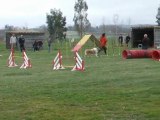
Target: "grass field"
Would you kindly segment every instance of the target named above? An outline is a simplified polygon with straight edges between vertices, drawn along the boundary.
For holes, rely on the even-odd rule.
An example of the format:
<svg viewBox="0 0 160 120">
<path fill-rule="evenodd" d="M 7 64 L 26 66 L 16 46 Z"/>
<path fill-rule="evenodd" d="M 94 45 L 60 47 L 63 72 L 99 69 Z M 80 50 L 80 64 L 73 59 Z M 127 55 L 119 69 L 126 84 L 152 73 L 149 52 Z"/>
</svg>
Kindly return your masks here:
<svg viewBox="0 0 160 120">
<path fill-rule="evenodd" d="M 0 57 L 0 120 L 160 120 L 160 114 L 160 62 L 154 61 L 150 59 L 130 59 L 124 60 L 119 56 L 112 56 L 110 53 L 109 56 L 91 57 L 84 57 L 86 68 L 84 72 L 79 72 L 77 71 L 71 72 L 71 68 L 67 68 L 64 70 L 52 71 L 52 61 L 58 50 L 51 51 L 49 54 L 47 50 L 42 50 L 38 52 L 27 51 L 28 58 L 30 56 L 33 67 L 29 69 L 19 69 L 19 67 L 13 68 L 8 68 L 6 64 L 7 59 L 11 51 L 5 49 L 4 44 L 0 43 L 0 53 L 3 57 Z M 63 64 L 69 66 L 74 66 L 74 59 L 71 57 L 70 52 L 64 50 L 62 50 L 63 55 Z M 20 67 L 22 60 L 20 51 L 15 52 L 16 62 Z"/>
</svg>

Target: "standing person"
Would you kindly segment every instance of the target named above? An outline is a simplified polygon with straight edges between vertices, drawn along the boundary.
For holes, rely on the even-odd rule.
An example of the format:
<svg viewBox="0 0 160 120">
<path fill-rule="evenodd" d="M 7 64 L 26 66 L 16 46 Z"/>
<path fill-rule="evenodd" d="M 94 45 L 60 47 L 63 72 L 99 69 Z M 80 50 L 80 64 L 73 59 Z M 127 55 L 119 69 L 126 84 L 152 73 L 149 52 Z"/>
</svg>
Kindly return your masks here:
<svg viewBox="0 0 160 120">
<path fill-rule="evenodd" d="M 149 41 L 150 41 L 147 34 L 144 34 L 144 36 L 142 40 L 142 49 L 148 49 L 149 45 Z"/>
<path fill-rule="evenodd" d="M 65 41 L 66 39 L 66 37 L 67 33 L 65 32 L 63 32 L 63 37 Z"/>
<path fill-rule="evenodd" d="M 24 42 L 25 44 L 25 40 L 22 34 L 19 39 L 19 42 L 21 53 L 24 49 L 25 51 Z"/>
<path fill-rule="evenodd" d="M 121 33 L 118 39 L 119 41 L 119 45 L 121 45 L 122 47 L 123 41 L 123 37 Z"/>
<path fill-rule="evenodd" d="M 128 44 L 130 40 L 131 39 L 129 35 L 127 35 L 125 41 L 125 42 L 128 48 Z"/>
<path fill-rule="evenodd" d="M 15 34 L 11 34 L 13 35 L 10 37 L 10 43 L 11 49 L 14 49 L 16 45 L 17 38 L 16 38 Z"/>
<path fill-rule="evenodd" d="M 103 33 L 100 38 L 100 51 L 99 49 L 98 53 L 103 50 L 106 55 L 106 50 L 107 50 L 106 46 L 107 42 L 107 37 L 106 39 L 105 33 Z"/>
<path fill-rule="evenodd" d="M 50 54 L 51 46 L 51 41 L 52 43 L 51 38 L 52 37 L 49 37 L 48 42 L 48 51 Z"/>
<path fill-rule="evenodd" d="M 36 39 L 33 44 L 34 51 L 38 51 L 39 50 L 38 45 L 38 43 Z"/>
</svg>

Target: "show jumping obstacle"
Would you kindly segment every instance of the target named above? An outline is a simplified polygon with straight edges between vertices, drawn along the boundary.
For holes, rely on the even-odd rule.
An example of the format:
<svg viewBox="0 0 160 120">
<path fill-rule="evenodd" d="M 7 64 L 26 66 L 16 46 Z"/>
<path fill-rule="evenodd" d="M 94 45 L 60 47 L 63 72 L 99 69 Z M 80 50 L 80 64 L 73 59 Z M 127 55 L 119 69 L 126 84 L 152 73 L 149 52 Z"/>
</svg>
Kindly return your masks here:
<svg viewBox="0 0 160 120">
<path fill-rule="evenodd" d="M 84 62 L 80 56 L 79 56 L 78 52 L 75 52 L 75 61 L 76 61 L 75 65 L 72 70 L 73 71 L 84 71 Z"/>
<path fill-rule="evenodd" d="M 15 62 L 14 53 L 14 49 L 12 48 L 7 62 L 9 68 L 10 67 L 14 67 L 18 66 Z"/>
<path fill-rule="evenodd" d="M 23 50 L 23 62 L 20 68 L 26 68 L 24 69 L 29 68 L 33 67 L 32 66 L 30 60 L 26 54 L 25 50 L 24 52 Z"/>
<path fill-rule="evenodd" d="M 65 69 L 62 64 L 62 55 L 60 49 L 57 54 L 52 63 L 53 65 L 53 70 Z"/>
</svg>

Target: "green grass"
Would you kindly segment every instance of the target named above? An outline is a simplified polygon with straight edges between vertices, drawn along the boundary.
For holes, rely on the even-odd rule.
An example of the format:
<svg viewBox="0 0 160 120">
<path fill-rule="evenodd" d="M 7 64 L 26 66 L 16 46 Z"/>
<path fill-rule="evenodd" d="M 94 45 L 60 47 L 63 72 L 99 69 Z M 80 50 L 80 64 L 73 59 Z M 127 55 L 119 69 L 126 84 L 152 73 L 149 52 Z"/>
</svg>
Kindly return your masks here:
<svg viewBox="0 0 160 120">
<path fill-rule="evenodd" d="M 29 69 L 9 68 L 7 67 L 6 62 L 10 52 L 1 44 L 0 49 L 0 54 L 3 55 L 0 59 L 0 120 L 158 120 L 160 117 L 160 73 L 159 75 L 160 67 L 160 63 L 149 59 L 131 59 L 123 60 L 116 52 L 116 56 L 112 56 L 111 52 L 109 56 L 91 57 L 84 57 L 86 68 L 84 72 L 79 72 L 77 71 L 71 72 L 71 68 L 67 68 L 64 70 L 53 71 L 51 63 L 57 52 L 57 48 L 50 53 L 46 50 L 38 51 L 40 52 L 27 51 L 27 54 L 31 59 L 33 67 Z M 74 65 L 74 60 L 70 51 L 66 52 L 64 47 L 62 51 L 63 55 L 63 65 Z M 20 51 L 15 52 L 16 58 L 16 62 L 20 67 L 22 60 Z"/>
</svg>

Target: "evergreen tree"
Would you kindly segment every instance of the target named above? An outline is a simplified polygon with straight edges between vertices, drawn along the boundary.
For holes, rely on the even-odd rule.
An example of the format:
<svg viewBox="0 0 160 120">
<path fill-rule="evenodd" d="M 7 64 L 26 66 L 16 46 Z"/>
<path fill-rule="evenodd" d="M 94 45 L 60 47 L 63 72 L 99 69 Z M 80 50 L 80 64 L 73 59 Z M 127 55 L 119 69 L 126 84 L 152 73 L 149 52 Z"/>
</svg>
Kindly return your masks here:
<svg viewBox="0 0 160 120">
<path fill-rule="evenodd" d="M 47 26 L 48 30 L 51 40 L 52 41 L 56 39 L 57 38 L 61 40 L 63 40 L 61 39 L 65 36 L 64 35 L 63 33 L 67 31 L 67 28 L 65 27 L 66 23 L 66 17 L 63 17 L 63 15 L 61 11 L 59 10 L 53 9 L 55 10 L 51 9 L 50 12 L 50 14 L 47 14 Z"/>
<path fill-rule="evenodd" d="M 74 22 L 75 27 L 77 31 L 81 38 L 83 34 L 85 32 L 87 28 L 91 26 L 89 20 L 87 18 L 88 14 L 87 13 L 88 7 L 87 3 L 83 0 L 79 0 L 75 3 L 74 10 L 75 12 L 73 20 Z"/>
</svg>

